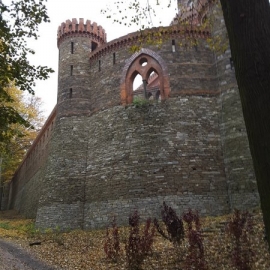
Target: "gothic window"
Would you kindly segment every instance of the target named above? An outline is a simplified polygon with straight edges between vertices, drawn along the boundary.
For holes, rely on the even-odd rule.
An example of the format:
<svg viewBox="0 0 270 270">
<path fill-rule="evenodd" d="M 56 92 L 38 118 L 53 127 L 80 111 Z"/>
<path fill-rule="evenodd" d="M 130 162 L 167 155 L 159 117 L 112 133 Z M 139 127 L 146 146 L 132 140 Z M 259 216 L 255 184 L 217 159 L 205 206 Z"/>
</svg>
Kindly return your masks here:
<svg viewBox="0 0 270 270">
<path fill-rule="evenodd" d="M 170 90 L 168 76 L 165 69 L 161 65 L 159 61 L 163 61 L 156 53 L 151 51 L 148 48 L 147 51 L 151 54 L 145 53 L 136 53 L 137 57 L 132 56 L 130 62 L 126 62 L 128 63 L 124 69 L 121 87 L 121 98 L 123 104 L 127 104 L 132 103 L 134 96 L 139 96 L 143 98 L 149 99 L 156 99 L 157 93 L 159 90 L 159 97 L 163 100 L 167 98 Z M 147 49 L 142 49 L 143 51 Z"/>
</svg>

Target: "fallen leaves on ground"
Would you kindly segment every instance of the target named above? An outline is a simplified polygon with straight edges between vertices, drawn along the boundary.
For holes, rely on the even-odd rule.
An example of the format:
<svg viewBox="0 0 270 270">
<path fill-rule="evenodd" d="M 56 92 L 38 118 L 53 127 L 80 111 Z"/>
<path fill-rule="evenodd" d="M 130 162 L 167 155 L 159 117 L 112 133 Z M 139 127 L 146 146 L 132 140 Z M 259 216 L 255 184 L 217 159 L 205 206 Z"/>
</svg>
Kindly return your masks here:
<svg viewBox="0 0 270 270">
<path fill-rule="evenodd" d="M 128 237 L 128 227 L 123 227 L 119 228 L 120 239 L 121 243 L 121 254 L 116 262 L 112 262 L 106 258 L 103 247 L 106 234 L 106 230 L 93 230 L 89 231 L 75 230 L 68 232 L 62 233 L 58 231 L 54 232 L 49 230 L 45 233 L 33 232 L 33 221 L 29 220 L 23 219 L 14 212 L 6 211 L 0 213 L 0 237 L 5 238 L 18 243 L 39 259 L 53 266 L 57 269 L 72 270 L 83 270 L 87 269 L 96 270 L 110 269 L 115 270 L 127 269 L 126 261 L 124 255 L 124 250 L 125 241 Z M 223 216 L 221 217 L 207 217 L 201 219 L 205 252 L 205 257 L 208 269 L 230 270 L 234 269 L 231 264 L 231 258 L 232 244 L 230 238 L 225 234 L 225 229 L 229 216 Z M 185 239 L 181 246 L 177 248 L 171 243 L 156 233 L 153 249 L 152 253 L 143 262 L 142 269 L 149 270 L 153 269 L 157 270 L 176 269 L 185 269 L 185 260 L 187 253 L 188 241 Z M 267 243 L 264 239 L 264 227 L 260 211 L 257 210 L 252 214 L 253 218 L 254 230 L 251 236 L 251 247 L 254 252 L 253 264 L 252 269 L 261 270 L 270 270 L 270 258 Z M 34 245 L 30 247 L 29 243 L 37 242 L 41 241 L 41 245 Z"/>
</svg>

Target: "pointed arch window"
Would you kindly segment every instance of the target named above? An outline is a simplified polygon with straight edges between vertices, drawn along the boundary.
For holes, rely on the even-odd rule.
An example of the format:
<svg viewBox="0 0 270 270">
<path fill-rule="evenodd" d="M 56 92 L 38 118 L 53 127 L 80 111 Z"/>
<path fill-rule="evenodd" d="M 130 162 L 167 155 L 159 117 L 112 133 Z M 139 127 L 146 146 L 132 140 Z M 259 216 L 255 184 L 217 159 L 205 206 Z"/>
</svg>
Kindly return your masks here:
<svg viewBox="0 0 270 270">
<path fill-rule="evenodd" d="M 141 53 L 136 57 L 133 56 L 132 59 L 134 59 L 128 67 L 126 67 L 125 76 L 122 80 L 121 87 L 121 98 L 123 104 L 127 104 L 132 103 L 134 96 L 140 96 L 147 99 L 159 99 L 163 100 L 167 98 L 170 90 L 169 85 L 169 81 L 168 76 L 166 72 L 160 63 L 157 58 L 145 53 Z M 138 80 L 140 82 L 135 83 Z M 138 77 L 141 79 L 137 79 Z"/>
</svg>

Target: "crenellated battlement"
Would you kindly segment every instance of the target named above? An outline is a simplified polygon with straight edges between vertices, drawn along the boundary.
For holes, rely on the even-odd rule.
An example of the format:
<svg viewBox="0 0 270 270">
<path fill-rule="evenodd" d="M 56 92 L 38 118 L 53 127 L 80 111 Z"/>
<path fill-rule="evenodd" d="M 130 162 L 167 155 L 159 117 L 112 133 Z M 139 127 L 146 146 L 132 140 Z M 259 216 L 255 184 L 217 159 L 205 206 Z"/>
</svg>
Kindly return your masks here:
<svg viewBox="0 0 270 270">
<path fill-rule="evenodd" d="M 100 44 L 106 43 L 106 33 L 104 29 L 94 21 L 91 25 L 91 20 L 86 20 L 86 23 L 84 23 L 84 19 L 80 17 L 79 21 L 75 18 L 73 18 L 71 22 L 71 20 L 67 20 L 61 24 L 58 28 L 57 33 L 57 46 L 59 47 L 60 43 L 67 37 L 74 36 L 83 36 L 90 37 L 93 39 L 97 40 Z"/>
</svg>

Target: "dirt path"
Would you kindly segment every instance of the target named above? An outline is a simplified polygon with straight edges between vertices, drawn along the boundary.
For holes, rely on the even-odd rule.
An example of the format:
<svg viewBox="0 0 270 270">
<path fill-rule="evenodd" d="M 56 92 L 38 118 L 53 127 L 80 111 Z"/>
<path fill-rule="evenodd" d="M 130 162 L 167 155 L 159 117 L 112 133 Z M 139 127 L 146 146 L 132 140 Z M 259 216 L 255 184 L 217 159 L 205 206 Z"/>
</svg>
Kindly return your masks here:
<svg viewBox="0 0 270 270">
<path fill-rule="evenodd" d="M 51 267 L 46 265 L 30 255 L 18 246 L 12 243 L 0 239 L 0 270 L 53 270 L 55 269 Z"/>
</svg>

